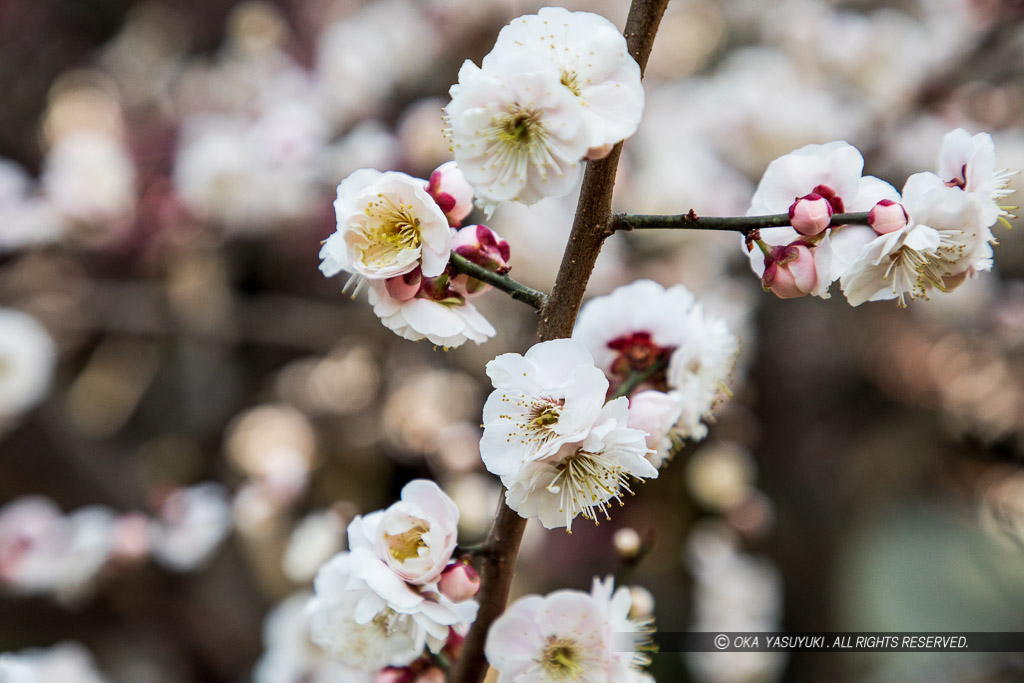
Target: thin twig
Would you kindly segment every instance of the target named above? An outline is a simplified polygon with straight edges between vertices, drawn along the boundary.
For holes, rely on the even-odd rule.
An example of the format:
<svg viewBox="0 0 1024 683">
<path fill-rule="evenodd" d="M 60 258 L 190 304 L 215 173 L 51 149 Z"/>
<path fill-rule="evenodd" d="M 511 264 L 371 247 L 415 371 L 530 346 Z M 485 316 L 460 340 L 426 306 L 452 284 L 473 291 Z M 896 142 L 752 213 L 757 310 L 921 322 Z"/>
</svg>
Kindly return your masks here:
<svg viewBox="0 0 1024 683">
<path fill-rule="evenodd" d="M 691 209 L 688 213 L 676 215 L 659 215 L 619 214 L 612 216 L 609 222 L 609 233 L 620 232 L 643 229 L 686 229 L 740 232 L 746 234 L 761 228 L 784 227 L 790 225 L 790 217 L 786 214 L 779 214 L 760 216 L 728 217 L 700 217 Z M 832 226 L 851 224 L 867 224 L 868 212 L 858 213 L 838 213 L 833 215 L 830 224 Z"/>
<path fill-rule="evenodd" d="M 450 256 L 450 263 L 457 272 L 464 274 L 486 283 L 508 294 L 514 299 L 526 303 L 539 310 L 543 308 L 547 301 L 547 295 L 540 291 L 533 289 L 514 280 L 506 275 L 500 275 L 468 260 L 453 251 Z"/>
</svg>

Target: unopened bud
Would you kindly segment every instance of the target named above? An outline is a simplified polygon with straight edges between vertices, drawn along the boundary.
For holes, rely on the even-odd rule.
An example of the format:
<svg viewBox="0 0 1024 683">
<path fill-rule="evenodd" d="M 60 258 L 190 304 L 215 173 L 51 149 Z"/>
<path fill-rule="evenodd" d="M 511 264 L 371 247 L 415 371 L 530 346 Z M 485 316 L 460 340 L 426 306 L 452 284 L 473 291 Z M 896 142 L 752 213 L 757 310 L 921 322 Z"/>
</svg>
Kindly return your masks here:
<svg viewBox="0 0 1024 683">
<path fill-rule="evenodd" d="M 642 548 L 642 540 L 638 532 L 632 528 L 626 527 L 616 531 L 613 537 L 613 544 L 616 552 L 619 557 L 624 560 L 632 560 L 638 556 Z"/>
<path fill-rule="evenodd" d="M 818 235 L 830 226 L 833 208 L 829 200 L 817 193 L 813 192 L 796 200 L 789 209 L 790 222 L 793 228 L 803 235 L 809 236 Z"/>
<path fill-rule="evenodd" d="M 441 575 L 438 586 L 443 595 L 454 602 L 461 602 L 475 597 L 479 591 L 481 582 L 478 572 L 471 566 L 462 562 L 456 562 L 447 566 Z"/>
<path fill-rule="evenodd" d="M 418 292 L 422 283 L 422 275 L 420 269 L 416 268 L 415 270 L 386 280 L 385 284 L 388 294 L 393 298 L 400 301 L 406 301 L 412 299 Z"/>
<path fill-rule="evenodd" d="M 868 213 L 868 224 L 877 234 L 882 235 L 900 230 L 908 224 L 909 218 L 907 213 L 902 205 L 891 200 L 883 199 L 876 204 Z"/>
<path fill-rule="evenodd" d="M 452 250 L 472 262 L 496 273 L 505 274 L 512 268 L 509 263 L 510 257 L 510 247 L 507 241 L 501 239 L 499 235 L 485 225 L 471 225 L 461 229 L 452 237 Z"/>
<path fill-rule="evenodd" d="M 809 248 L 802 244 L 795 243 L 790 245 L 773 247 L 769 255 L 765 260 L 765 269 L 762 279 L 762 285 L 766 290 L 770 290 L 781 298 L 795 298 L 804 296 L 812 292 L 818 284 L 818 277 L 814 256 Z"/>
<path fill-rule="evenodd" d="M 428 182 L 427 191 L 435 200 L 447 218 L 451 227 L 459 227 L 462 220 L 468 216 L 473 206 L 473 189 L 454 160 L 443 164 L 433 171 Z"/>
</svg>

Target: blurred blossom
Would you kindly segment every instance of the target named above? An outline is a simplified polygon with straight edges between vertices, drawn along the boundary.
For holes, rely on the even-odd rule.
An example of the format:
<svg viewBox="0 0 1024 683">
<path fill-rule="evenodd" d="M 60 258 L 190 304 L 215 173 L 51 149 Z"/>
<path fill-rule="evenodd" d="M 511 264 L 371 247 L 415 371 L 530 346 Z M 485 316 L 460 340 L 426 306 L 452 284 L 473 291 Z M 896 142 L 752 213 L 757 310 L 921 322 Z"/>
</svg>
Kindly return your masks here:
<svg viewBox="0 0 1024 683">
<path fill-rule="evenodd" d="M 27 649 L 15 652 L 0 653 L 0 680 L 4 683 L 102 683 L 106 680 L 97 669 L 92 654 L 83 646 L 73 641 L 65 641 L 45 649 Z"/>
<path fill-rule="evenodd" d="M 410 454 L 437 453 L 443 447 L 440 438 L 442 428 L 450 424 L 478 419 L 479 402 L 479 389 L 474 379 L 466 373 L 455 370 L 427 369 L 408 374 L 403 380 L 400 386 L 389 394 L 384 407 L 384 422 L 382 431 L 391 442 Z"/>
<path fill-rule="evenodd" d="M 0 308 L 0 427 L 22 412 L 39 403 L 48 393 L 57 358 L 57 349 L 50 335 L 34 318 L 17 310 Z"/>
<path fill-rule="evenodd" d="M 270 540 L 279 541 L 277 537 L 286 512 L 286 503 L 277 492 L 259 481 L 250 481 L 238 490 L 232 501 L 232 512 L 235 527 L 240 534 L 259 543 Z M 259 550 L 266 550 L 269 548 L 261 546 Z"/>
<path fill-rule="evenodd" d="M 332 413 L 342 415 L 358 413 L 374 402 L 379 390 L 380 380 L 380 370 L 374 355 L 368 347 L 361 345 L 352 346 L 344 343 L 339 345 L 324 358 L 306 358 L 295 361 L 284 368 L 278 376 L 276 387 L 279 397 L 309 413 Z"/>
<path fill-rule="evenodd" d="M 238 470 L 276 490 L 287 500 L 305 489 L 309 475 L 316 462 L 316 434 L 308 419 L 296 409 L 283 404 L 269 404 L 249 409 L 234 418 L 226 430 L 225 449 L 230 460 Z"/>
<path fill-rule="evenodd" d="M 308 619 L 304 609 L 312 596 L 311 591 L 294 594 L 276 605 L 268 614 L 263 623 L 263 637 L 264 651 L 253 672 L 253 683 L 371 683 L 376 677 L 372 674 L 356 671 L 332 659 L 310 640 Z"/>
<path fill-rule="evenodd" d="M 323 174 L 326 183 L 333 184 L 361 168 L 393 168 L 399 165 L 401 149 L 398 139 L 381 122 L 374 120 L 367 120 L 356 124 L 343 138 L 326 149 Z"/>
<path fill-rule="evenodd" d="M 497 480 L 491 476 L 480 473 L 471 473 L 445 480 L 444 488 L 460 510 L 459 533 L 464 542 L 482 539 L 489 529 L 493 515 L 502 496 L 502 489 Z"/>
<path fill-rule="evenodd" d="M 688 563 L 695 579 L 692 631 L 776 631 L 781 627 L 782 581 L 777 569 L 765 559 L 746 554 L 739 550 L 735 537 L 717 522 L 707 522 L 697 526 L 687 540 Z M 703 652 L 684 655 L 691 673 L 696 680 L 718 683 L 734 683 L 780 681 L 787 654 L 764 652 Z"/>
<path fill-rule="evenodd" d="M 397 132 L 403 154 L 417 174 L 425 176 L 430 170 L 451 159 L 450 143 L 443 131 L 443 109 L 446 99 L 430 97 L 415 101 L 405 108 L 397 127 Z"/>
<path fill-rule="evenodd" d="M 1024 550 L 1024 470 L 1017 468 L 998 468 L 983 480 L 978 515 L 982 529 L 998 542 L 1014 550 Z"/>
<path fill-rule="evenodd" d="M 63 232 L 64 222 L 51 202 L 37 195 L 34 182 L 20 165 L 8 159 L 0 158 L 0 254 L 56 241 Z"/>
<path fill-rule="evenodd" d="M 344 521 L 333 508 L 310 513 L 300 521 L 293 530 L 287 544 L 283 560 L 283 567 L 287 577 L 296 583 L 304 583 L 312 580 L 320 566 L 338 552 L 344 549 L 345 527 Z"/>
<path fill-rule="evenodd" d="M 154 560 L 171 571 L 186 572 L 198 569 L 208 561 L 231 529 L 232 524 L 231 511 L 225 487 L 212 481 L 185 488 L 176 489 L 168 495 L 160 506 L 158 517 L 154 520 L 152 532 Z"/>
<path fill-rule="evenodd" d="M 39 496 L 16 499 L 0 510 L 0 585 L 17 594 L 50 596 L 62 604 L 74 604 L 89 594 L 114 545 L 114 512 L 101 506 L 84 507 L 64 517 L 53 501 Z"/>
<path fill-rule="evenodd" d="M 98 70 L 78 69 L 67 72 L 59 77 L 50 88 L 48 107 L 44 113 L 42 123 L 44 138 L 49 147 L 57 145 L 65 138 L 84 132 L 93 132 L 101 139 L 120 140 L 124 137 L 124 122 L 116 85 L 108 74 Z"/>
<path fill-rule="evenodd" d="M 73 132 L 57 140 L 46 158 L 41 179 L 44 192 L 62 214 L 75 221 L 91 224 L 103 229 L 100 239 L 106 240 L 117 236 L 118 231 L 123 232 L 126 221 L 134 210 L 136 201 L 136 173 L 134 164 L 125 145 L 115 137 L 95 131 Z"/>
<path fill-rule="evenodd" d="M 699 504 L 712 511 L 721 512 L 727 511 L 741 503 L 751 495 L 756 473 L 755 464 L 749 452 L 735 444 L 719 442 L 706 445 L 691 456 L 686 467 L 686 477 L 689 490 Z"/>
<path fill-rule="evenodd" d="M 481 433 L 478 423 L 465 421 L 451 423 L 440 428 L 437 433 L 437 441 L 439 445 L 433 461 L 445 471 L 457 473 L 471 472 L 479 469 L 481 464 L 479 445 Z"/>
</svg>

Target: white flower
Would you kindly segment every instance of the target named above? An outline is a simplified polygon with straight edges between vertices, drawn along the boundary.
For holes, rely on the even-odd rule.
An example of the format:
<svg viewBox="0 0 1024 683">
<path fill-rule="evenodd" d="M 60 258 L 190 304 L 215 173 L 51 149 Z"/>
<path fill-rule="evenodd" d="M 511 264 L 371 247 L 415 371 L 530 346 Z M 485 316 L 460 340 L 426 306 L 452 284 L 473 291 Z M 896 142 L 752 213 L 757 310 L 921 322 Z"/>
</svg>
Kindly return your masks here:
<svg viewBox="0 0 1024 683">
<path fill-rule="evenodd" d="M 544 197 L 565 195 L 573 188 L 581 172 L 580 161 L 590 145 L 581 105 L 571 91 L 560 83 L 558 72 L 539 59 L 525 56 L 510 69 L 482 70 L 467 60 L 459 71 L 459 83 L 450 88 L 451 101 L 445 110 L 455 161 L 477 193 L 478 203 L 489 215 L 501 201 L 516 201 L 531 205 Z"/>
<path fill-rule="evenodd" d="M 533 345 L 524 356 L 513 353 L 500 355 L 487 364 L 486 369 L 495 389 L 488 398 L 483 409 L 484 432 L 480 444 L 481 457 L 488 470 L 497 475 L 514 475 L 527 463 L 553 454 L 564 444 L 583 440 L 589 432 L 601 410 L 608 387 L 608 382 L 583 345 L 575 340 L 558 339 Z"/>
<path fill-rule="evenodd" d="M 265 650 L 254 668 L 252 683 L 332 683 L 340 680 L 349 683 L 373 683 L 376 675 L 348 667 L 328 657 L 325 652 L 311 641 L 305 607 L 313 595 L 307 591 L 290 596 L 273 607 L 264 620 L 262 634 Z"/>
<path fill-rule="evenodd" d="M 458 509 L 452 500 L 432 481 L 422 479 L 410 482 L 403 487 L 400 501 L 383 510 L 361 517 L 356 517 L 349 526 L 349 546 L 353 551 L 361 548 L 372 551 L 406 582 L 420 585 L 436 582 L 449 561 L 457 543 Z"/>
<path fill-rule="evenodd" d="M 48 333 L 34 318 L 17 310 L 0 308 L 0 423 L 10 416 L 18 414 L 32 407 L 44 398 L 49 389 L 56 360 L 56 346 Z"/>
<path fill-rule="evenodd" d="M 424 642 L 421 631 L 414 620 L 408 614 L 399 614 L 388 608 L 368 610 L 364 607 L 365 598 L 373 595 L 364 585 L 352 589 L 353 580 L 349 554 L 343 552 L 323 566 L 318 573 L 314 584 L 315 594 L 306 607 L 311 639 L 328 654 L 345 665 L 363 671 L 376 671 L 388 666 L 406 666 L 422 654 Z"/>
<path fill-rule="evenodd" d="M 61 603 L 72 603 L 88 594 L 114 548 L 114 513 L 107 508 L 96 506 L 82 508 L 64 517 L 50 499 L 32 496 L 15 500 L 0 510 L 0 583 L 7 585 L 16 593 L 28 595 L 51 595 Z"/>
<path fill-rule="evenodd" d="M 705 313 L 686 288 L 679 284 L 667 289 L 652 281 L 640 280 L 617 289 L 609 295 L 591 300 L 582 308 L 572 337 L 583 342 L 594 355 L 597 365 L 613 379 L 613 386 L 620 385 L 635 374 L 649 373 L 641 387 L 678 391 L 682 417 L 679 427 L 685 437 L 702 438 L 707 431 L 700 421 L 713 407 L 721 388 L 732 371 L 739 343 L 721 319 Z"/>
<path fill-rule="evenodd" d="M 45 192 L 59 210 L 73 219 L 93 223 L 107 222 L 127 217 L 134 209 L 136 198 L 134 165 L 124 144 L 118 139 L 97 132 L 89 131 L 70 134 L 59 140 L 46 159 L 41 180 Z"/>
<path fill-rule="evenodd" d="M 610 575 L 603 582 L 595 577 L 592 583 L 591 596 L 599 612 L 607 626 L 609 645 L 609 681 L 635 681 L 640 669 L 650 663 L 650 658 L 645 651 L 650 642 L 650 635 L 653 630 L 653 625 L 649 619 L 634 619 L 630 617 L 633 606 L 632 592 L 627 586 L 615 589 L 613 579 Z"/>
<path fill-rule="evenodd" d="M 0 653 L 0 680 L 4 683 L 104 683 L 105 679 L 97 669 L 92 654 L 78 642 L 66 641 L 45 649 L 29 649 L 7 653 Z"/>
<path fill-rule="evenodd" d="M 644 93 L 639 66 L 629 53 L 625 39 L 612 23 L 603 17 L 589 12 L 572 12 L 559 7 L 544 7 L 535 15 L 518 17 L 501 30 L 492 51 L 483 60 L 483 70 L 503 73 L 521 63 L 524 58 L 541 57 L 554 67 L 562 84 L 572 92 L 583 106 L 582 111 L 590 149 L 612 145 L 632 135 L 640 123 L 644 106 Z"/>
<path fill-rule="evenodd" d="M 415 341 L 426 339 L 438 346 L 449 348 L 457 347 L 470 340 L 479 344 L 496 335 L 496 330 L 472 303 L 457 295 L 439 300 L 417 296 L 403 301 L 392 297 L 382 283 L 370 281 L 369 299 L 375 313 L 386 327 L 405 339 Z"/>
<path fill-rule="evenodd" d="M 485 646 L 486 659 L 499 673 L 498 682 L 529 681 L 536 683 L 559 683 L 574 681 L 608 682 L 609 652 L 606 621 L 592 596 L 579 591 L 561 590 L 544 597 L 533 595 L 518 599 L 495 621 L 489 630 Z"/>
<path fill-rule="evenodd" d="M 342 549 L 344 527 L 342 521 L 334 510 L 328 509 L 309 513 L 291 532 L 282 562 L 284 571 L 288 578 L 297 583 L 305 582 L 313 578 L 321 565 Z"/>
<path fill-rule="evenodd" d="M 948 186 L 960 188 L 975 198 L 982 210 L 982 219 L 985 226 L 991 226 L 1001 217 L 1010 217 L 1008 210 L 998 204 L 1000 200 L 1013 192 L 1008 187 L 1009 178 L 1015 173 L 1005 170 L 996 172 L 994 144 L 989 133 L 980 133 L 972 137 L 966 130 L 959 128 L 945 135 L 938 157 L 937 174 Z"/>
<path fill-rule="evenodd" d="M 920 172 L 909 178 L 904 188 L 903 204 L 909 214 L 909 224 L 902 229 L 877 237 L 864 247 L 841 281 L 842 288 L 850 304 L 856 306 L 866 301 L 897 299 L 900 306 L 905 306 L 907 299 L 927 298 L 931 289 L 947 291 L 959 285 L 964 277 L 991 268 L 991 233 L 983 223 L 981 207 L 967 194 L 954 187 L 947 187 L 937 175 Z"/>
<path fill-rule="evenodd" d="M 646 458 L 647 450 L 645 432 L 627 427 L 628 399 L 621 397 L 605 405 L 586 437 L 579 442 L 565 444 L 553 455 L 527 462 L 515 473 L 501 476 L 506 488 L 506 503 L 524 518 L 538 518 L 547 529 L 564 527 L 571 533 L 571 522 L 578 514 L 599 524 L 598 513 L 609 519 L 608 508 L 613 500 L 622 503 L 624 493 L 633 494 L 630 485 L 632 478 L 657 478 L 658 472 Z"/>
<path fill-rule="evenodd" d="M 153 521 L 153 557 L 161 565 L 174 571 L 185 572 L 197 569 L 210 559 L 213 553 L 231 529 L 232 523 L 231 511 L 225 487 L 212 481 L 188 487 L 176 489 L 166 498 L 160 507 L 158 518 Z"/>
<path fill-rule="evenodd" d="M 450 253 L 451 235 L 447 218 L 426 190 L 427 182 L 398 172 L 381 172 L 371 169 L 359 169 L 339 184 L 334 204 L 337 220 L 337 231 L 325 242 L 320 254 L 322 271 L 328 278 L 344 270 L 369 279 L 385 279 L 408 273 L 419 267 L 427 278 L 440 275 L 447 265 Z"/>
</svg>

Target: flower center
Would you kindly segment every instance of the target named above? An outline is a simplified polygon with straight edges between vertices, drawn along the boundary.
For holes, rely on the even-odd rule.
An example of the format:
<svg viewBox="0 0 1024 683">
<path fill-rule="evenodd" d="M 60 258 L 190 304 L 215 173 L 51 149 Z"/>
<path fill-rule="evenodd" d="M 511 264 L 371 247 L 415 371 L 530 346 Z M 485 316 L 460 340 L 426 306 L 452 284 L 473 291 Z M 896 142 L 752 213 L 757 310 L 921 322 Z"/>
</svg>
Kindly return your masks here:
<svg viewBox="0 0 1024 683">
<path fill-rule="evenodd" d="M 570 90 L 575 96 L 579 97 L 581 94 L 581 89 L 579 81 L 579 77 L 577 73 L 573 71 L 563 70 L 562 73 L 560 82 Z"/>
<path fill-rule="evenodd" d="M 566 514 L 566 530 L 571 534 L 571 520 L 578 514 L 599 524 L 596 513 L 601 512 L 607 521 L 611 519 L 608 513 L 609 502 L 614 499 L 622 505 L 620 491 L 624 490 L 632 495 L 632 491 L 629 487 L 628 475 L 614 459 L 602 453 L 594 453 L 579 449 L 556 466 L 557 474 L 546 488 L 547 492 L 560 496 L 560 511 Z"/>
<path fill-rule="evenodd" d="M 507 144 L 520 145 L 530 145 L 533 137 L 542 132 L 539 113 L 528 110 L 514 109 L 506 116 L 499 120 L 500 136 L 501 141 Z"/>
<path fill-rule="evenodd" d="M 904 244 L 899 250 L 889 256 L 890 262 L 883 276 L 883 281 L 893 277 L 892 288 L 897 297 L 899 308 L 906 308 L 906 295 L 909 294 L 911 300 L 927 297 L 927 290 L 931 285 L 942 291 L 946 290 L 939 267 L 942 258 L 934 254 L 923 253 Z"/>
<path fill-rule="evenodd" d="M 654 343 L 651 333 L 644 331 L 632 333 L 615 338 L 607 343 L 607 347 L 619 353 L 613 362 L 610 369 L 612 374 L 625 380 L 631 373 L 643 373 L 659 362 L 668 359 L 675 347 L 664 347 Z M 657 388 L 666 386 L 665 369 L 653 373 L 647 380 Z"/>
<path fill-rule="evenodd" d="M 427 547 L 422 536 L 429 531 L 429 524 L 424 520 L 417 518 L 410 518 L 412 525 L 409 529 L 399 534 L 391 535 L 385 534 L 384 538 L 387 545 L 390 556 L 400 562 L 419 557 L 419 549 Z"/>
<path fill-rule="evenodd" d="M 560 415 L 560 407 L 554 404 L 547 403 L 545 404 L 535 404 L 531 410 L 530 415 L 529 425 L 536 430 L 545 430 L 558 422 Z"/>
<path fill-rule="evenodd" d="M 371 219 L 362 231 L 366 244 L 359 247 L 360 257 L 366 266 L 380 265 L 393 261 L 398 254 L 405 250 L 419 250 L 421 242 L 419 229 L 421 220 L 415 215 L 412 205 L 396 203 L 392 198 L 378 193 L 378 198 L 367 205 L 364 213 Z"/>
<path fill-rule="evenodd" d="M 546 641 L 544 650 L 539 662 L 549 680 L 556 681 L 578 681 L 584 673 L 583 667 L 579 661 L 579 655 L 575 641 L 563 637 L 549 636 Z"/>
</svg>

